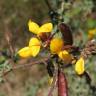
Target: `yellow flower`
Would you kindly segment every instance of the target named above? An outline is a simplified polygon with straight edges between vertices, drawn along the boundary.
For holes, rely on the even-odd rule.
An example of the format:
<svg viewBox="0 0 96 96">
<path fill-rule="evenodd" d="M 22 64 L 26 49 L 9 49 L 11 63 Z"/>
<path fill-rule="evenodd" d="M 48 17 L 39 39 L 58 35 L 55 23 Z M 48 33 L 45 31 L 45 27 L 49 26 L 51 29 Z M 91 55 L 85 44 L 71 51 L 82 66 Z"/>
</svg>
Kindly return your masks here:
<svg viewBox="0 0 96 96">
<path fill-rule="evenodd" d="M 54 54 L 58 54 L 58 51 L 59 53 L 62 49 L 64 45 L 63 40 L 59 38 L 53 38 L 50 43 L 50 51 Z"/>
<path fill-rule="evenodd" d="M 29 21 L 28 23 L 29 31 L 35 34 L 40 35 L 41 33 L 45 33 L 50 32 L 52 31 L 53 27 L 52 23 L 46 23 L 41 26 L 40 26 L 36 23 L 30 20 Z"/>
<path fill-rule="evenodd" d="M 31 56 L 30 52 L 29 47 L 25 47 L 23 48 L 18 51 L 19 56 L 24 57 L 22 58 L 30 57 Z"/>
<path fill-rule="evenodd" d="M 92 29 L 88 31 L 88 39 L 90 39 L 94 38 L 95 35 L 96 37 L 96 29 Z"/>
<path fill-rule="evenodd" d="M 85 71 L 84 66 L 84 61 L 83 57 L 79 57 L 81 58 L 76 62 L 75 66 L 75 70 L 78 75 L 82 75 L 84 72 Z"/>
<path fill-rule="evenodd" d="M 65 62 L 63 63 L 69 64 L 72 60 L 72 55 L 70 55 L 68 51 L 64 50 L 62 52 L 61 50 L 58 54 L 59 58 L 63 60 Z"/>
<path fill-rule="evenodd" d="M 29 42 L 29 46 L 27 47 L 25 47 L 19 50 L 18 53 L 21 57 L 26 58 L 31 56 L 36 57 L 38 54 L 40 50 L 41 43 L 38 39 L 34 37 L 35 38 L 31 38 Z"/>
<path fill-rule="evenodd" d="M 40 40 L 36 38 L 31 38 L 29 42 L 29 45 L 28 46 L 23 48 L 18 51 L 18 54 L 22 57 L 26 58 L 27 57 L 33 56 L 33 57 L 37 56 L 40 50 L 41 44 Z M 30 19 L 28 23 L 29 31 L 39 36 L 42 36 L 42 32 L 43 33 L 51 32 L 53 28 L 53 27 L 52 23 L 48 23 L 44 24 L 41 26 L 40 26 L 34 22 L 33 23 Z"/>
<path fill-rule="evenodd" d="M 50 50 L 52 54 L 57 54 L 59 57 L 61 59 L 67 64 L 71 62 L 72 61 L 72 57 L 69 53 L 68 51 L 64 50 L 63 51 L 64 44 L 63 40 L 59 38 L 53 38 L 50 43 Z"/>
</svg>

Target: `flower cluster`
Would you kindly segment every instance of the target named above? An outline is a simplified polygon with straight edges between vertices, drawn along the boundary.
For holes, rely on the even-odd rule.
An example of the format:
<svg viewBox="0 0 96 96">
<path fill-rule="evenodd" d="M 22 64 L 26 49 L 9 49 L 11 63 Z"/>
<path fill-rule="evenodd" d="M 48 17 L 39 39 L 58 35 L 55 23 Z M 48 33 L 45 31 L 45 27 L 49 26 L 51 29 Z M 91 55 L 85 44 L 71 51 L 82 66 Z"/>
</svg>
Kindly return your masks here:
<svg viewBox="0 0 96 96">
<path fill-rule="evenodd" d="M 41 26 L 40 26 L 34 22 L 30 20 L 29 19 L 28 25 L 29 31 L 33 33 L 34 35 L 35 33 L 35 37 L 32 37 L 29 41 L 29 45 L 23 48 L 18 51 L 19 56 L 24 57 L 22 58 L 32 57 L 30 56 L 35 57 L 39 54 L 41 47 L 50 49 L 50 53 L 54 55 L 54 54 L 58 56 L 59 58 L 59 59 L 63 60 L 64 64 L 67 64 L 72 63 L 73 59 L 74 61 L 74 56 L 67 51 L 69 50 L 65 50 L 64 47 L 65 46 L 67 45 L 64 45 L 64 40 L 62 38 L 58 38 L 53 35 L 52 32 L 53 28 L 53 24 L 52 23 L 48 23 L 44 24 Z M 79 61 L 78 59 L 75 65 L 75 71 L 78 72 L 76 73 L 80 75 L 84 73 L 84 61 L 83 57 L 80 57 Z"/>
<path fill-rule="evenodd" d="M 29 57 L 31 56 L 36 57 L 40 51 L 40 49 L 42 45 L 42 39 L 41 41 L 42 37 L 45 37 L 43 35 L 47 36 L 46 35 L 46 33 L 50 33 L 52 31 L 53 27 L 52 23 L 47 23 L 41 26 L 40 26 L 34 22 L 33 23 L 30 19 L 28 23 L 29 31 L 35 34 L 36 35 L 38 36 L 36 37 L 32 37 L 29 41 L 29 45 L 26 47 L 25 47 L 18 51 L 18 54 L 22 57 L 26 57 L 24 58 Z M 47 37 L 46 37 L 44 42 L 45 42 Z"/>
</svg>

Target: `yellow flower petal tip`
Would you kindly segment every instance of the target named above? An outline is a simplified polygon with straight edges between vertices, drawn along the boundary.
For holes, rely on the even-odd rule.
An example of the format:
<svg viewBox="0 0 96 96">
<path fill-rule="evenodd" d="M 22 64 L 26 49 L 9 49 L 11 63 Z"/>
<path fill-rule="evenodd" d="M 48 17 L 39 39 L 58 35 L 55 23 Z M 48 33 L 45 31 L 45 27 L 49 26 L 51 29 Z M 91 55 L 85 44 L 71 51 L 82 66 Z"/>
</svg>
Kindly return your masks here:
<svg viewBox="0 0 96 96">
<path fill-rule="evenodd" d="M 64 45 L 63 40 L 59 38 L 53 38 L 50 43 L 50 51 L 54 54 L 56 54 L 61 51 Z"/>
<path fill-rule="evenodd" d="M 42 33 L 51 32 L 53 28 L 53 24 L 51 23 L 46 23 L 42 25 L 39 29 L 38 33 Z"/>
<path fill-rule="evenodd" d="M 61 50 L 58 54 L 59 58 L 63 60 L 65 60 L 63 61 L 67 64 L 71 62 L 72 61 L 72 57 L 69 53 L 68 51 L 64 50 L 62 52 Z"/>
<path fill-rule="evenodd" d="M 36 38 L 31 38 L 29 42 L 29 48 L 31 52 L 31 54 L 34 58 L 35 57 L 37 56 L 40 50 L 41 44 L 41 42 Z"/>
<path fill-rule="evenodd" d="M 53 79 L 53 77 L 50 77 L 48 80 L 48 84 L 51 85 L 52 85 Z"/>
<path fill-rule="evenodd" d="M 85 71 L 84 66 L 84 59 L 82 57 L 76 62 L 75 66 L 75 70 L 78 75 L 82 75 L 84 72 Z"/>
<path fill-rule="evenodd" d="M 28 25 L 29 31 L 35 34 L 38 34 L 39 26 L 38 24 L 30 20 L 29 19 Z"/>
<path fill-rule="evenodd" d="M 19 56 L 25 58 L 30 57 L 31 56 L 30 52 L 29 47 L 25 47 L 21 49 L 18 51 Z"/>
</svg>

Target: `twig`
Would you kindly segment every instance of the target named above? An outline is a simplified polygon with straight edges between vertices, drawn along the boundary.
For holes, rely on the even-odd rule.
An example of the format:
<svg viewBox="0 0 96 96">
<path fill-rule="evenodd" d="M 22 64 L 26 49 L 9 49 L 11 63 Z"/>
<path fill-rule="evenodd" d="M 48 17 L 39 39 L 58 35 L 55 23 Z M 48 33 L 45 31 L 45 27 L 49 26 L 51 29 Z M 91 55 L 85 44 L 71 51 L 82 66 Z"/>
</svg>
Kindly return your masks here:
<svg viewBox="0 0 96 96">
<path fill-rule="evenodd" d="M 37 61 L 34 61 L 28 64 L 21 64 L 17 66 L 15 63 L 15 66 L 14 66 L 9 70 L 5 72 L 0 76 L 3 77 L 10 73 L 11 72 L 20 68 L 26 67 L 24 68 L 29 67 L 30 67 L 34 65 L 39 64 L 48 60 L 49 58 L 50 60 L 50 54 L 49 56 Z"/>
<path fill-rule="evenodd" d="M 48 0 L 45 0 L 45 2 L 49 9 L 49 11 L 53 10 L 51 6 L 50 5 Z"/>
<path fill-rule="evenodd" d="M 5 38 L 7 42 L 9 49 L 11 57 L 12 58 L 14 54 L 14 50 L 12 42 L 12 33 L 10 31 L 8 26 L 10 25 L 6 22 L 4 22 L 5 30 Z"/>
<path fill-rule="evenodd" d="M 90 86 L 91 86 L 91 82 L 92 80 L 88 72 L 84 72 L 85 80 L 86 78 L 86 83 Z"/>
<path fill-rule="evenodd" d="M 55 69 L 53 77 L 53 81 L 49 91 L 48 96 L 52 96 L 52 93 L 57 84 L 57 79 L 58 73 L 58 69 L 55 65 Z"/>
</svg>

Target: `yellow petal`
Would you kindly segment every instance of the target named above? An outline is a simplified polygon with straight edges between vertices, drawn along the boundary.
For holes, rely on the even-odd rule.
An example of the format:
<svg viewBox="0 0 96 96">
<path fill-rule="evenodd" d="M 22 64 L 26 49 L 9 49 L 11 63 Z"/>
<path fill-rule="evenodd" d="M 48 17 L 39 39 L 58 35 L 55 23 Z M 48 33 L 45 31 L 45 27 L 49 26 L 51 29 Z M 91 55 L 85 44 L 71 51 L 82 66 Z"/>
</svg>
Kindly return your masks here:
<svg viewBox="0 0 96 96">
<path fill-rule="evenodd" d="M 34 57 L 38 55 L 36 54 L 38 54 L 40 50 L 41 42 L 36 38 L 31 38 L 29 42 L 29 46 L 31 53 L 31 55 Z"/>
<path fill-rule="evenodd" d="M 53 38 L 50 43 L 50 51 L 54 54 L 56 54 L 62 50 L 64 44 L 62 39 L 58 38 Z"/>
<path fill-rule="evenodd" d="M 75 70 L 78 75 L 80 75 L 84 73 L 84 59 L 82 57 L 76 62 L 75 66 Z"/>
<path fill-rule="evenodd" d="M 39 34 L 42 33 L 47 32 L 51 32 L 53 28 L 53 27 L 52 23 L 47 23 L 45 24 L 44 24 L 40 27 L 38 32 Z"/>
<path fill-rule="evenodd" d="M 38 40 L 38 39 L 34 37 L 30 39 L 29 43 L 29 47 L 36 46 L 40 46 L 41 44 L 40 40 Z"/>
<path fill-rule="evenodd" d="M 39 26 L 39 25 L 34 22 L 33 23 L 30 19 L 28 23 L 29 31 L 35 34 L 38 34 Z"/>
<path fill-rule="evenodd" d="M 67 64 L 71 62 L 72 61 L 72 57 L 69 53 L 68 51 L 64 50 L 62 52 L 61 50 L 58 54 L 59 58 L 63 60 L 65 64 Z"/>
<path fill-rule="evenodd" d="M 25 47 L 21 49 L 18 51 L 19 56 L 23 57 L 24 58 L 30 57 L 31 56 L 30 52 L 29 47 Z"/>
<path fill-rule="evenodd" d="M 96 29 L 92 29 L 90 30 L 89 30 L 88 34 L 90 34 L 95 35 L 96 33 Z"/>
<path fill-rule="evenodd" d="M 40 50 L 40 46 L 32 46 L 34 47 L 29 47 L 31 52 L 31 55 L 34 57 L 36 57 L 38 54 Z"/>
<path fill-rule="evenodd" d="M 91 39 L 95 37 L 96 35 L 96 29 L 92 29 L 88 31 L 88 39 Z"/>
<path fill-rule="evenodd" d="M 51 85 L 52 85 L 53 79 L 53 77 L 50 77 L 48 81 L 48 84 Z"/>
</svg>

